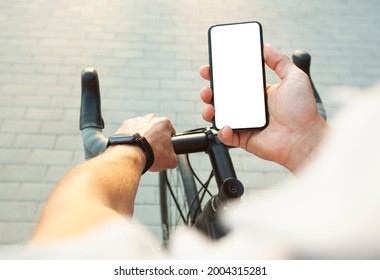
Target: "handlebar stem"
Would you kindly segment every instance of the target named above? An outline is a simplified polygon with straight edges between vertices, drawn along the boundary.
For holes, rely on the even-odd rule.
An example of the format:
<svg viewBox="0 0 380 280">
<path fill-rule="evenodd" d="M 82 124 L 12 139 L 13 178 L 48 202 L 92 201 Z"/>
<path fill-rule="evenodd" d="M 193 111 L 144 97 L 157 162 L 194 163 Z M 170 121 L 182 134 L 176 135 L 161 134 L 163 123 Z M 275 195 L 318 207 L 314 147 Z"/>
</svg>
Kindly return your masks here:
<svg viewBox="0 0 380 280">
<path fill-rule="evenodd" d="M 221 188 L 225 180 L 229 178 L 237 178 L 236 173 L 230 156 L 228 151 L 228 147 L 223 144 L 213 133 L 211 129 L 207 129 L 206 134 L 208 139 L 209 144 L 206 153 L 209 155 L 213 170 L 217 170 L 214 175 L 219 189 Z"/>
</svg>

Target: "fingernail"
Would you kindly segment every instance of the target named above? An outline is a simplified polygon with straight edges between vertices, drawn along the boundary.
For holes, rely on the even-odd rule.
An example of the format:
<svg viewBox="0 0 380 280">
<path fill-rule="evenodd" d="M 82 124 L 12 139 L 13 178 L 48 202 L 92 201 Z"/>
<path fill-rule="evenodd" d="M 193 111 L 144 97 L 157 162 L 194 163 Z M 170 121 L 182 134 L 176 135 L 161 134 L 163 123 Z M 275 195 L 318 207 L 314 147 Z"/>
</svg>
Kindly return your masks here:
<svg viewBox="0 0 380 280">
<path fill-rule="evenodd" d="M 223 127 L 220 131 L 220 133 L 223 139 L 225 136 L 225 131 L 224 133 L 225 128 Z"/>
</svg>

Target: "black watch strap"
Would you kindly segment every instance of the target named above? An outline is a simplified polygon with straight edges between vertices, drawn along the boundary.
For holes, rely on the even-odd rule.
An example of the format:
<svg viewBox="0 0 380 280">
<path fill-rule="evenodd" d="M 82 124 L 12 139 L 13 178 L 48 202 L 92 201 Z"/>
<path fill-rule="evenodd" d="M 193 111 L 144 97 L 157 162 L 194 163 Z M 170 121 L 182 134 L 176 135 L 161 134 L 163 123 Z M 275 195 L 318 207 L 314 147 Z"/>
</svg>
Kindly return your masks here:
<svg viewBox="0 0 380 280">
<path fill-rule="evenodd" d="M 138 133 L 136 133 L 133 135 L 116 134 L 110 137 L 107 144 L 107 149 L 109 146 L 116 145 L 132 145 L 140 147 L 144 154 L 146 158 L 146 161 L 144 169 L 142 173 L 143 174 L 153 165 L 154 161 L 154 153 L 149 143 L 146 139 L 146 138 L 142 136 Z"/>
<path fill-rule="evenodd" d="M 146 162 L 145 167 L 142 173 L 143 174 L 147 171 L 148 171 L 151 166 L 153 165 L 154 161 L 154 153 L 149 143 L 145 137 L 139 135 L 136 140 L 143 151 L 146 157 Z"/>
</svg>

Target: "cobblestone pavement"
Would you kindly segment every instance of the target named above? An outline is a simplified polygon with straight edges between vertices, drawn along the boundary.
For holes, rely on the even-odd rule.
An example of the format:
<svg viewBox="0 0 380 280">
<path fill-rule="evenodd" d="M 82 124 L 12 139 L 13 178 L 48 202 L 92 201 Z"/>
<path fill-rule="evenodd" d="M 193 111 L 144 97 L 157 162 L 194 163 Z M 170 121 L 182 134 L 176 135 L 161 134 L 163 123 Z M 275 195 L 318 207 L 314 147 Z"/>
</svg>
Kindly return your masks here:
<svg viewBox="0 0 380 280">
<path fill-rule="evenodd" d="M 110 135 L 123 119 L 148 113 L 168 116 L 179 131 L 207 125 L 201 118 L 202 105 L 199 99 L 199 89 L 208 84 L 198 76 L 198 68 L 207 62 L 207 29 L 211 24 L 252 20 L 258 20 L 263 24 L 265 41 L 289 55 L 296 49 L 305 49 L 313 55 L 312 77 L 324 100 L 331 118 L 350 96 L 350 88 L 364 88 L 376 83 L 380 77 L 380 26 L 378 14 L 380 3 L 376 0 L 325 0 L 313 1 L 297 0 L 279 1 L 237 0 L 233 1 L 219 0 L 111 0 L 107 1 L 95 0 L 0 0 L 0 245 L 4 247 L 24 243 L 29 237 L 42 206 L 54 186 L 63 174 L 83 160 L 82 145 L 78 129 L 78 114 L 80 98 L 80 73 L 83 68 L 93 65 L 100 74 L 103 112 L 106 123 L 105 134 Z M 280 181 L 293 178 L 286 170 L 272 163 L 266 162 L 240 151 L 232 151 L 238 176 L 249 189 L 258 190 Z M 157 173 L 143 176 L 137 199 L 136 217 L 160 237 L 158 202 Z M 195 157 L 195 161 L 201 175 L 207 175 L 208 164 L 204 157 Z M 275 78 L 268 70 L 268 82 L 276 82 Z"/>
</svg>

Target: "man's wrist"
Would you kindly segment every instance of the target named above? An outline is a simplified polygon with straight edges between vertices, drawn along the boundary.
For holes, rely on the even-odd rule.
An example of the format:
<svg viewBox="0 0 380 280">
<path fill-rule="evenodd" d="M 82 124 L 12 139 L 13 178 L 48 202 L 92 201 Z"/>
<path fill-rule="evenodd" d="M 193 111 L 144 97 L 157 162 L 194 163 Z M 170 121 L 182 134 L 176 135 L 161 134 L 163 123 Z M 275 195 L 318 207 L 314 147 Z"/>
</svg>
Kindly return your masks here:
<svg viewBox="0 0 380 280">
<path fill-rule="evenodd" d="M 110 137 L 107 144 L 107 148 L 117 145 L 126 145 L 139 147 L 142 151 L 145 156 L 145 166 L 142 172 L 142 174 L 143 174 L 150 169 L 149 168 L 153 165 L 154 161 L 154 153 L 149 143 L 145 137 L 140 135 L 139 133 L 136 133 L 132 135 L 119 133 L 120 134 L 115 134 Z"/>
<path fill-rule="evenodd" d="M 329 130 L 329 125 L 324 121 L 316 122 L 315 124 L 310 130 L 299 139 L 292 149 L 292 151 L 287 160 L 285 164 L 281 164 L 289 169 L 292 173 L 296 173 L 312 159 L 314 154 L 319 150 L 320 145 L 323 141 L 326 136 L 326 134 Z"/>
<path fill-rule="evenodd" d="M 139 146 L 131 145 L 114 145 L 107 148 L 106 153 L 110 155 L 111 156 L 113 161 L 121 166 L 129 166 L 136 167 L 136 171 L 141 173 L 142 174 L 146 165 L 146 157 L 144 153 L 140 147 Z"/>
</svg>

